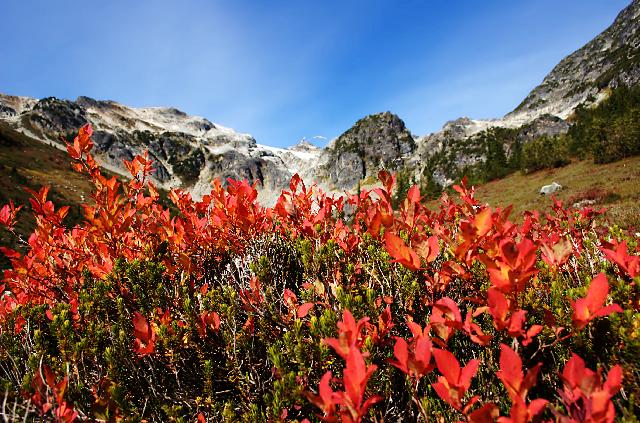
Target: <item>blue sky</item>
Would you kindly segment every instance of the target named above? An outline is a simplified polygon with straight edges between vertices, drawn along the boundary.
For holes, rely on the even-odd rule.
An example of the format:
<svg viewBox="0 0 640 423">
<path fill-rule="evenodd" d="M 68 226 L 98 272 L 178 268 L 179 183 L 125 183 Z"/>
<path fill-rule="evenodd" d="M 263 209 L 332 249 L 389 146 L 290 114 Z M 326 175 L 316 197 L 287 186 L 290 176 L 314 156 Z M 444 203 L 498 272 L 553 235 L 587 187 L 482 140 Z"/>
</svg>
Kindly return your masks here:
<svg viewBox="0 0 640 423">
<path fill-rule="evenodd" d="M 0 0 L 0 92 L 41 98 L 51 96 L 73 99 L 80 95 L 117 101 L 132 106 L 172 106 L 253 135 L 260 143 L 287 147 L 303 137 L 336 137 L 364 115 L 389 110 L 399 115 L 414 134 L 421 135 L 439 129 L 445 121 L 462 116 L 480 118 L 501 116 L 513 109 L 557 62 L 605 29 L 630 0 L 488 0 L 482 1 L 398 0 L 338 1 L 282 0 L 174 1 L 156 0 L 66 1 Z"/>
</svg>

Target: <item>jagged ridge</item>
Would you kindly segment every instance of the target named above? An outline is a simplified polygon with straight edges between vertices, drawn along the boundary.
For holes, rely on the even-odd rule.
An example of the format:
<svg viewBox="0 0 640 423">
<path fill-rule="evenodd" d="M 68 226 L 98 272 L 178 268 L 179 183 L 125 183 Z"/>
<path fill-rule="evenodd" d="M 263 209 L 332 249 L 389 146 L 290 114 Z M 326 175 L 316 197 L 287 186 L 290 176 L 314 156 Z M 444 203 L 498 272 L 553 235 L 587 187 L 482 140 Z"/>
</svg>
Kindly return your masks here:
<svg viewBox="0 0 640 423">
<path fill-rule="evenodd" d="M 131 108 L 113 101 L 103 101 L 81 96 L 75 102 L 51 97 L 39 100 L 26 97 L 0 95 L 0 117 L 16 128 L 37 139 L 49 142 L 60 143 L 60 137 L 72 134 L 81 126 L 89 122 L 93 125 L 97 157 L 105 167 L 123 173 L 122 159 L 130 160 L 147 149 L 155 163 L 155 180 L 165 188 L 182 187 L 199 196 L 209 191 L 211 181 L 217 177 L 223 180 L 227 178 L 247 179 L 260 185 L 262 200 L 272 203 L 293 174 L 309 167 L 310 162 L 315 162 L 319 154 L 319 149 L 309 145 L 288 149 L 274 148 L 258 144 L 253 137 L 213 123 L 203 117 L 191 116 L 175 108 Z"/>
</svg>

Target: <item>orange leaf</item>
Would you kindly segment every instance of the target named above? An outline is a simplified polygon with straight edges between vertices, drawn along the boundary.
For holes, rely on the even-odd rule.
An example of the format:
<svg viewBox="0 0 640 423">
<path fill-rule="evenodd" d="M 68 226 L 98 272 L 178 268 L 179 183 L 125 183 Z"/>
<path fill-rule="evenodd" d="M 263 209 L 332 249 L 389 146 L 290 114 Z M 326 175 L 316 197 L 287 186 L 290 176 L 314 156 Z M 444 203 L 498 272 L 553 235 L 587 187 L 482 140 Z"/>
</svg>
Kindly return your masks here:
<svg viewBox="0 0 640 423">
<path fill-rule="evenodd" d="M 385 241 L 387 252 L 399 263 L 411 270 L 420 270 L 420 260 L 416 253 L 409 247 L 405 243 L 401 238 L 391 232 L 387 232 L 385 235 Z"/>
</svg>

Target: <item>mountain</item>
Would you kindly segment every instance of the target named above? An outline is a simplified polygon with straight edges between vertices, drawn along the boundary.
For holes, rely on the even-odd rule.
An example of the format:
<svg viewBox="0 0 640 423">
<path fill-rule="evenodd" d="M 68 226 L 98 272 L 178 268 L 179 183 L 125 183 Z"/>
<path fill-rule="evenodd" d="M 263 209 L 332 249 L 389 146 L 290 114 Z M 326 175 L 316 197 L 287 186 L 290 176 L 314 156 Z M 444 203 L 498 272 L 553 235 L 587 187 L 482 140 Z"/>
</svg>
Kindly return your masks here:
<svg viewBox="0 0 640 423">
<path fill-rule="evenodd" d="M 198 197 L 210 190 L 210 183 L 216 176 L 224 180 L 229 177 L 239 179 L 246 178 L 259 184 L 262 200 L 266 202 L 273 202 L 282 187 L 286 185 L 293 174 L 309 167 L 310 163 L 317 161 L 320 150 L 312 145 L 299 145 L 289 149 L 276 148 L 258 144 L 253 137 L 213 123 L 203 117 L 191 116 L 175 108 L 131 108 L 113 101 L 101 101 L 86 97 L 80 97 L 74 101 L 64 100 L 51 97 L 38 100 L 31 98 L 4 95 L 0 94 L 0 118 L 17 130 L 33 138 L 64 148 L 61 138 L 74 134 L 83 124 L 92 123 L 94 130 L 95 154 L 101 165 L 117 173 L 126 174 L 122 164 L 123 159 L 130 160 L 147 149 L 155 164 L 154 180 L 163 188 L 183 187 Z"/>
<path fill-rule="evenodd" d="M 389 112 L 386 112 L 367 116 L 357 121 L 355 125 L 330 143 L 322 153 L 321 165 L 315 171 L 315 178 L 328 184 L 330 188 L 340 190 L 348 190 L 354 188 L 360 181 L 375 177 L 381 168 L 397 171 L 405 167 L 407 161 L 415 151 L 415 141 L 402 120 L 397 116 Z"/>
<path fill-rule="evenodd" d="M 68 137 L 89 121 L 94 127 L 95 152 L 100 164 L 113 172 L 126 174 L 121 162 L 147 149 L 157 168 L 154 177 L 159 186 L 165 188 L 182 187 L 197 197 L 209 191 L 213 178 L 247 179 L 258 184 L 261 202 L 272 205 L 294 173 L 298 173 L 307 181 L 316 181 L 325 190 L 342 192 L 373 181 L 380 167 L 393 171 L 408 170 L 417 180 L 428 178 L 441 187 L 447 186 L 464 171 L 488 160 L 490 145 L 498 145 L 499 165 L 506 165 L 513 152 L 525 144 L 542 136 L 553 136 L 568 132 L 576 106 L 590 107 L 599 103 L 616 87 L 636 85 L 640 79 L 640 0 L 635 0 L 617 16 L 611 26 L 584 46 L 561 61 L 513 111 L 499 119 L 481 120 L 464 117 L 448 122 L 437 132 L 418 137 L 412 135 L 400 118 L 389 112 L 367 115 L 321 150 L 305 141 L 286 149 L 261 145 L 250 135 L 237 132 L 201 117 L 191 116 L 175 108 L 132 108 L 116 102 L 80 97 L 74 101 L 54 98 L 35 99 L 0 94 L 0 120 L 22 134 L 64 149 L 60 137 Z"/>
<path fill-rule="evenodd" d="M 541 84 L 532 90 L 517 108 L 506 117 L 511 119 L 518 118 L 527 120 L 545 113 L 567 118 L 578 105 L 596 103 L 607 94 L 607 90 L 622 85 L 636 85 L 640 80 L 640 1 L 633 1 L 628 7 L 621 11 L 611 26 L 581 48 L 564 59 L 546 76 Z"/>
<path fill-rule="evenodd" d="M 461 171 L 486 159 L 486 140 L 498 137 L 504 143 L 507 154 L 516 141 L 525 143 L 543 135 L 557 135 L 567 132 L 574 111 L 578 106 L 593 107 L 609 96 L 612 89 L 622 86 L 635 86 L 640 80 L 640 0 L 635 0 L 618 14 L 612 25 L 584 46 L 562 60 L 527 96 L 513 111 L 499 119 L 477 120 L 464 117 L 446 123 L 440 131 L 419 137 L 416 141 L 417 156 L 415 170 L 417 178 L 430 174 L 438 184 L 445 186 L 450 184 Z"/>
</svg>

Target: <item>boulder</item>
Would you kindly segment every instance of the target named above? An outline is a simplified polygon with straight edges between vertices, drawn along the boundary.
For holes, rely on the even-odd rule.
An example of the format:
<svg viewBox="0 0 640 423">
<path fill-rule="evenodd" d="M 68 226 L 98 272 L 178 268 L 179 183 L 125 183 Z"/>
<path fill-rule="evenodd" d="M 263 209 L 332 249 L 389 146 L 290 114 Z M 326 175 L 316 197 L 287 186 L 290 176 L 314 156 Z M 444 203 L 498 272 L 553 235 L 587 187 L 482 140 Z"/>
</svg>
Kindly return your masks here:
<svg viewBox="0 0 640 423">
<path fill-rule="evenodd" d="M 539 193 L 542 195 L 550 195 L 555 193 L 559 191 L 564 187 L 556 182 L 554 182 L 551 184 L 542 186 L 540 189 Z"/>
</svg>

